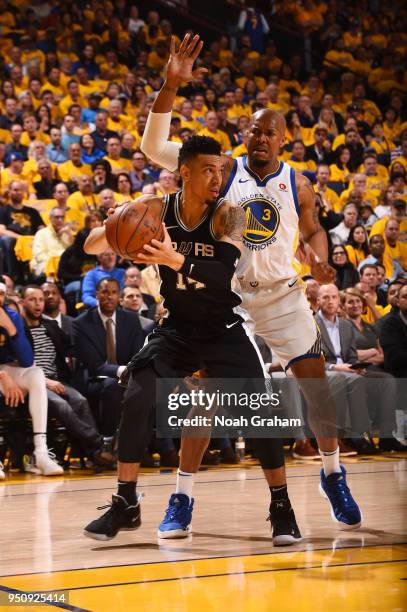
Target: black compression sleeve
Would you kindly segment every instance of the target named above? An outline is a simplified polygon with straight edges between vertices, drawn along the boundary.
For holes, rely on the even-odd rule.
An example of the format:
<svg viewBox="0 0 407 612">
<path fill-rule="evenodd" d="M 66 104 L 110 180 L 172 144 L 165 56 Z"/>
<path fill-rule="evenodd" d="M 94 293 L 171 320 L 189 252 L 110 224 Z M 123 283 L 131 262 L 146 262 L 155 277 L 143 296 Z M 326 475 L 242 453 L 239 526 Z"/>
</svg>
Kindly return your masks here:
<svg viewBox="0 0 407 612">
<path fill-rule="evenodd" d="M 178 272 L 190 278 L 204 283 L 209 287 L 223 288 L 228 287 L 233 276 L 238 261 L 240 257 L 240 250 L 229 242 L 216 242 L 215 249 L 214 260 L 204 261 L 189 257 L 185 257 L 184 264 Z"/>
</svg>

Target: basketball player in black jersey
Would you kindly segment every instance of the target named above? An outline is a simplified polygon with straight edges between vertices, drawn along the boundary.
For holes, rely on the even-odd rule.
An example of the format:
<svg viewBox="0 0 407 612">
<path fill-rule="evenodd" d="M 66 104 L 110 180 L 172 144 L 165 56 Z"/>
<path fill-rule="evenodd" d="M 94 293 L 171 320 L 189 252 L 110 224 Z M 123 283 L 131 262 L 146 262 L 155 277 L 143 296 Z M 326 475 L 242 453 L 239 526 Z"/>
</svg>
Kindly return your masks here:
<svg viewBox="0 0 407 612">
<path fill-rule="evenodd" d="M 231 282 L 241 249 L 245 216 L 242 209 L 218 198 L 222 181 L 220 144 L 211 138 L 195 136 L 182 146 L 178 163 L 184 187 L 178 194 L 164 198 L 149 195 L 141 196 L 140 201 L 162 206 L 164 242 L 154 240 L 143 248 L 149 255 L 140 255 L 140 262 L 158 264 L 162 280 L 161 291 L 170 316 L 149 336 L 147 345 L 134 357 L 129 367 L 131 374 L 123 402 L 118 444 L 118 489 L 107 512 L 86 526 L 84 534 L 95 539 L 106 540 L 113 538 L 120 529 L 131 530 L 140 526 L 140 505 L 135 491 L 140 463 L 152 433 L 156 378 L 185 378 L 203 367 L 210 378 L 264 379 L 263 365 L 253 341 L 243 327 L 243 319 L 233 311 L 241 299 L 231 290 Z M 171 522 L 171 537 L 186 535 L 190 529 L 193 501 L 188 495 L 177 493 L 171 496 L 163 533 Z M 288 536 L 290 543 L 301 538 L 290 503 L 273 518 L 274 535 Z M 283 469 L 284 459 L 281 440 L 267 440 L 267 453 L 263 442 L 256 452 L 267 469 Z M 104 227 L 92 230 L 85 245 L 86 252 L 98 254 L 108 247 Z M 198 466 L 205 449 L 198 445 Z"/>
</svg>

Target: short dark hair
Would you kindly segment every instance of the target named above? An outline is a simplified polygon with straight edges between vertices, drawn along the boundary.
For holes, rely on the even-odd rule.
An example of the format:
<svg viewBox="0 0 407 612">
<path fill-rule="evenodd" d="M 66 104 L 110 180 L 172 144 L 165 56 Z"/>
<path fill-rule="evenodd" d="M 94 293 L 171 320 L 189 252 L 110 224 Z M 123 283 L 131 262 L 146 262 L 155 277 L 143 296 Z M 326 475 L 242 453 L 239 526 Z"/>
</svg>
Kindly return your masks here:
<svg viewBox="0 0 407 612">
<path fill-rule="evenodd" d="M 116 284 L 119 291 L 120 291 L 120 285 L 119 281 L 116 278 L 109 276 L 105 277 L 104 277 L 99 280 L 96 285 L 96 291 L 98 291 L 99 290 L 102 283 L 106 281 L 115 283 Z"/>
<path fill-rule="evenodd" d="M 199 155 L 210 155 L 221 156 L 221 144 L 211 137 L 194 135 L 185 142 L 182 146 L 179 153 L 179 167 Z"/>
<path fill-rule="evenodd" d="M 41 287 L 41 286 L 34 284 L 29 284 L 21 288 L 21 297 L 24 299 L 28 290 L 30 289 L 34 289 L 39 290 L 43 293 L 44 293 Z"/>
<path fill-rule="evenodd" d="M 372 264 L 368 263 L 362 266 L 359 272 L 361 277 L 362 276 L 363 276 L 365 270 L 369 268 L 372 268 L 376 270 L 377 272 L 378 268 L 376 264 Z"/>
</svg>

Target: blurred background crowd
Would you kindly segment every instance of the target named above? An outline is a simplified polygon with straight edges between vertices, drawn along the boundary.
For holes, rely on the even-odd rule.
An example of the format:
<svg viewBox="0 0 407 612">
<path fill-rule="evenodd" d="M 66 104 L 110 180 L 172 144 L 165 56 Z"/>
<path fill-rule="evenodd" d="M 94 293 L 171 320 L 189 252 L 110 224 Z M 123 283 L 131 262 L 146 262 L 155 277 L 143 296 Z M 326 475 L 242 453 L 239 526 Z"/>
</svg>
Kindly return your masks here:
<svg viewBox="0 0 407 612">
<path fill-rule="evenodd" d="M 164 80 L 171 35 L 179 43 L 186 31 L 198 32 L 206 41 L 198 63 L 208 69 L 207 75 L 180 88 L 173 111 L 170 138 L 182 143 L 195 133 L 214 137 L 221 143 L 223 152 L 236 157 L 245 155 L 251 113 L 262 108 L 276 109 L 286 116 L 286 141 L 280 157 L 313 181 L 320 218 L 330 244 L 330 262 L 337 272 L 336 288 L 322 287 L 310 276 L 309 253 L 301 242 L 296 258 L 312 309 L 320 319 L 328 370 L 348 375 L 349 386 L 370 371 L 388 380 L 407 378 L 407 195 L 406 48 L 406 8 L 400 0 L 324 1 L 320 0 L 243 2 L 183 0 L 135 2 L 123 0 L 104 1 L 0 0 L 0 274 L 0 378 L 6 401 L 0 416 L 0 459 L 13 456 L 15 467 L 37 470 L 23 462 L 33 437 L 20 422 L 23 411 L 11 410 L 18 394 L 11 383 L 8 363 L 16 361 L 22 369 L 41 368 L 47 391 L 40 413 L 52 418 L 47 437 L 63 459 L 68 444 L 72 454 L 103 468 L 114 464 L 114 435 L 120 415 L 119 373 L 163 314 L 157 270 L 151 267 L 141 270 L 109 251 L 97 257 L 84 254 L 83 245 L 90 230 L 101 225 L 111 205 L 145 193 L 168 194 L 180 188 L 179 176 L 155 166 L 139 148 L 149 110 Z M 342 450 L 350 454 L 406 450 L 403 412 L 389 399 L 396 428 L 380 432 L 377 446 L 369 434 L 377 418 L 367 406 L 363 419 L 352 414 L 357 407 L 347 406 L 353 434 L 348 436 L 343 422 Z M 177 451 L 172 440 L 153 441 L 145 465 L 157 465 L 157 451 L 163 465 L 177 465 Z M 350 334 L 350 353 L 333 345 L 329 324 L 336 325 L 339 317 Z M 294 456 L 308 460 L 319 457 L 304 430 L 295 441 Z M 225 462 L 237 460 L 229 440 L 213 441 Z M 28 400 L 27 409 L 35 429 L 39 402 Z M 54 457 L 49 453 L 41 473 L 53 472 Z M 279 365 L 267 354 L 270 369 L 278 379 Z M 220 456 L 208 451 L 206 462 L 218 461 Z M 24 393 L 31 391 L 28 382 L 17 381 Z M 28 345 L 15 340 L 20 332 L 28 339 Z M 350 371 L 350 364 L 359 362 L 366 366 Z"/>
</svg>

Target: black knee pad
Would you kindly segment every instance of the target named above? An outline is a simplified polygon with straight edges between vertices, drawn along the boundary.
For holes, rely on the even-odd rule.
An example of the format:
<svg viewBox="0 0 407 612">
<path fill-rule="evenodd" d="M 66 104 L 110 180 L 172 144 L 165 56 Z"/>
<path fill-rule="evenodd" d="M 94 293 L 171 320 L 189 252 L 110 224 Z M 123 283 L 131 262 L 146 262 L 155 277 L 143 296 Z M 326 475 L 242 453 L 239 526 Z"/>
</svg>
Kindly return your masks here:
<svg viewBox="0 0 407 612">
<path fill-rule="evenodd" d="M 264 470 L 272 470 L 284 466 L 284 451 L 282 438 L 257 438 L 252 440 L 252 444 L 261 466 Z"/>
</svg>

